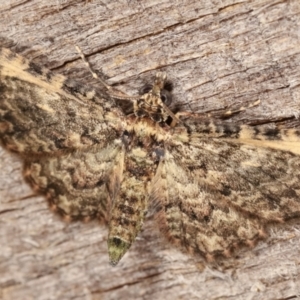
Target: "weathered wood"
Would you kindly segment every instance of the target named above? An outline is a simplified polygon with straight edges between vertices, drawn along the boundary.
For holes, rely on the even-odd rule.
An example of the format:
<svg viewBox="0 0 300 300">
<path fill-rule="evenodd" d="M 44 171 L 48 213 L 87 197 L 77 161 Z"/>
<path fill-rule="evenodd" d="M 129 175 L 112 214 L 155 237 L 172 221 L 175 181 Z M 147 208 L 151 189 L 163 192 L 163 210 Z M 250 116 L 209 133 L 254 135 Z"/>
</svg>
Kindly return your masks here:
<svg viewBox="0 0 300 300">
<path fill-rule="evenodd" d="M 75 43 L 80 46 L 95 69 L 101 70 L 109 79 L 110 83 L 122 82 L 118 87 L 131 94 L 135 93 L 158 69 L 167 71 L 169 77 L 174 83 L 175 104 L 179 109 L 213 113 L 246 105 L 260 99 L 261 105 L 234 116 L 230 121 L 252 123 L 267 123 L 273 121 L 281 121 L 287 126 L 299 126 L 299 120 L 292 117 L 299 115 L 300 99 L 300 4 L 298 0 L 283 1 L 265 0 L 242 1 L 227 0 L 214 3 L 206 0 L 177 2 L 167 1 L 51 1 L 39 0 L 33 1 L 1 0 L 0 12 L 1 45 L 5 45 L 33 60 L 58 72 L 91 84 L 95 83 L 84 66 L 74 48 Z M 197 259 L 193 259 L 164 242 L 151 219 L 147 220 L 142 234 L 117 267 L 109 267 L 106 245 L 107 229 L 96 222 L 66 224 L 48 210 L 46 202 L 42 196 L 36 196 L 24 182 L 21 175 L 22 165 L 18 158 L 0 148 L 0 288 L 0 299 L 141 299 L 282 299 L 295 297 L 300 294 L 299 257 L 300 221 L 271 228 L 269 241 L 260 243 L 254 250 L 245 250 L 239 253 L 239 257 L 223 262 L 218 270 Z"/>
</svg>

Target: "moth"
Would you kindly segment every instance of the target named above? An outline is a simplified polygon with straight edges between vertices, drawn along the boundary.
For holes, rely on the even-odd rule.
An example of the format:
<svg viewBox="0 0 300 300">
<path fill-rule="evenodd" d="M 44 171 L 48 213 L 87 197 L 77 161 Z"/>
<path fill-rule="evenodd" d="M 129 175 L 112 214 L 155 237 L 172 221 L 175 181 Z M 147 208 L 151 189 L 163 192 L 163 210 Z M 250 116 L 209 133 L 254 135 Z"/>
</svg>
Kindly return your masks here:
<svg viewBox="0 0 300 300">
<path fill-rule="evenodd" d="M 253 245 L 264 236 L 268 223 L 281 222 L 300 216 L 300 129 L 286 129 L 241 125 L 195 113 L 173 113 L 169 107 L 170 99 L 166 90 L 166 73 L 158 72 L 152 85 L 143 95 L 132 97 L 125 95 L 102 82 L 101 88 L 90 87 L 49 71 L 2 47 L 0 54 L 0 139 L 3 147 L 21 156 L 24 161 L 24 176 L 34 190 L 45 195 L 52 209 L 71 220 L 96 218 L 108 222 L 109 232 L 107 241 L 110 264 L 116 265 L 128 250 L 140 231 L 147 211 L 152 210 L 162 233 L 174 244 L 194 254 L 200 254 L 209 261 L 221 256 L 230 256 L 234 250 L 242 245 Z M 132 113 L 127 114 L 121 109 L 116 100 L 128 101 L 132 106 Z"/>
</svg>

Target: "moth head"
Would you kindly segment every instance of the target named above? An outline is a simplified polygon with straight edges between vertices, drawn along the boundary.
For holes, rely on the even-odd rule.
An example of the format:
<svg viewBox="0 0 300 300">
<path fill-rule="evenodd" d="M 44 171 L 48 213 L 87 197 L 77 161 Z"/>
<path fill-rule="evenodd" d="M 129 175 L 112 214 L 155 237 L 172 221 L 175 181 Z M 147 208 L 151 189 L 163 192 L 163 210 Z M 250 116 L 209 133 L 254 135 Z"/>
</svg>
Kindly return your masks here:
<svg viewBox="0 0 300 300">
<path fill-rule="evenodd" d="M 134 112 L 137 117 L 147 117 L 151 118 L 155 122 L 165 122 L 170 115 L 167 107 L 171 102 L 171 97 L 170 92 L 165 88 L 167 81 L 167 76 L 165 72 L 158 72 L 156 74 L 154 82 L 152 86 L 146 86 L 143 91 L 143 94 L 135 101 L 134 106 Z"/>
<path fill-rule="evenodd" d="M 117 90 L 113 90 L 109 93 L 111 97 L 117 100 L 123 100 L 130 101 L 133 105 L 133 111 L 135 115 L 140 118 L 144 117 L 149 118 L 158 123 L 163 122 L 169 124 L 173 123 L 172 127 L 181 122 L 175 115 L 168 107 L 172 101 L 171 93 L 172 89 L 172 84 L 167 80 L 167 76 L 165 72 L 157 72 L 155 78 L 153 85 L 146 85 L 143 89 L 141 95 L 137 97 L 135 96 L 133 97 L 125 95 L 121 92 Z"/>
</svg>

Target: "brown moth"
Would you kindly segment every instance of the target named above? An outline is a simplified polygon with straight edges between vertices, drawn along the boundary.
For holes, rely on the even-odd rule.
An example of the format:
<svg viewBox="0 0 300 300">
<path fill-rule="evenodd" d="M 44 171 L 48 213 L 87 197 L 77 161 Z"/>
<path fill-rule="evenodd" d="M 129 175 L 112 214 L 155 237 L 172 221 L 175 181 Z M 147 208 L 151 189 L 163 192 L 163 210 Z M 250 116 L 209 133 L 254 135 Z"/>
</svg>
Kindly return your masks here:
<svg viewBox="0 0 300 300">
<path fill-rule="evenodd" d="M 0 141 L 5 148 L 20 155 L 24 160 L 24 176 L 34 190 L 44 194 L 52 207 L 65 217 L 72 219 L 83 219 L 96 218 L 107 221 L 109 226 L 108 249 L 111 264 L 116 265 L 130 247 L 141 229 L 146 212 L 151 207 L 154 211 L 161 231 L 170 241 L 195 254 L 199 254 L 210 260 L 220 256 L 229 256 L 234 249 L 244 244 L 253 244 L 265 235 L 265 226 L 269 223 L 280 222 L 300 216 L 300 131 L 296 129 L 280 129 L 263 126 L 238 125 L 196 114 L 174 114 L 168 107 L 168 97 L 165 93 L 166 73 L 157 73 L 151 89 L 138 97 L 129 97 L 102 82 L 103 87 L 99 89 L 83 85 L 60 75 L 55 74 L 2 47 L 0 54 Z M 125 114 L 115 101 L 117 99 L 132 102 L 133 113 Z"/>
</svg>

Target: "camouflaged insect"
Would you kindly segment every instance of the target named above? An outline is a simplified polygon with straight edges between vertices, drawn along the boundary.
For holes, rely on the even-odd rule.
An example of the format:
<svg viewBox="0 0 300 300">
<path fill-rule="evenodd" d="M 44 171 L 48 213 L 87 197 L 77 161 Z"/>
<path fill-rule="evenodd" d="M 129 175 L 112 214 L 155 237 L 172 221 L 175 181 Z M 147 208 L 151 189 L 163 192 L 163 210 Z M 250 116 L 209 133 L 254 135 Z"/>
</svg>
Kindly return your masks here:
<svg viewBox="0 0 300 300">
<path fill-rule="evenodd" d="M 172 242 L 193 253 L 200 254 L 210 261 L 219 256 L 229 256 L 234 249 L 244 244 L 253 244 L 265 235 L 264 227 L 269 223 L 280 222 L 300 216 L 300 133 L 298 129 L 281 130 L 255 126 L 241 126 L 195 114 L 175 115 L 169 109 L 165 94 L 166 73 L 157 73 L 152 89 L 139 97 L 129 97 L 105 85 L 101 90 L 82 85 L 38 66 L 4 48 L 0 55 L 0 138 L 4 147 L 20 155 L 24 160 L 24 176 L 34 189 L 46 195 L 52 207 L 63 215 L 72 219 L 96 218 L 107 221 L 109 225 L 108 250 L 111 264 L 116 265 L 133 243 L 143 224 L 144 217 L 149 207 L 153 208 L 162 233 Z M 133 114 L 125 115 L 113 98 L 133 103 Z"/>
</svg>

